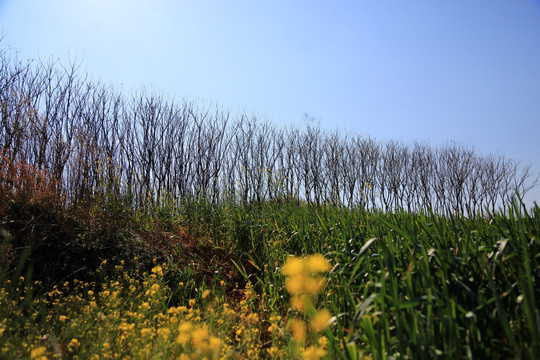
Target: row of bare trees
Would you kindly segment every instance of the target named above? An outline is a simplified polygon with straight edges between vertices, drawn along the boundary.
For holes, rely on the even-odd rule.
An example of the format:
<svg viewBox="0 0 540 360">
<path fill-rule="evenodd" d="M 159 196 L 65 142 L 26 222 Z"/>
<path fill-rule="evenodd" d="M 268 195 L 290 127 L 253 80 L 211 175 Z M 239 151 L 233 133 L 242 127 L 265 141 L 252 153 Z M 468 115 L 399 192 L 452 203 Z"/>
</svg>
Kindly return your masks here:
<svg viewBox="0 0 540 360">
<path fill-rule="evenodd" d="M 429 207 L 439 212 L 473 215 L 487 208 L 492 209 L 509 200 L 517 191 L 522 195 L 538 182 L 530 172 L 530 168 L 504 156 L 480 155 L 470 147 L 457 144 L 435 147 L 423 143 L 405 144 L 393 141 L 380 143 L 369 137 L 328 132 L 308 121 L 301 127 L 280 128 L 245 114 L 235 115 L 217 107 L 205 107 L 186 101 L 180 103 L 167 99 L 155 92 L 141 90 L 126 96 L 110 87 L 81 75 L 75 63 L 66 67 L 56 62 L 21 63 L 4 51 L 0 55 L 0 152 L 16 161 L 23 161 L 37 168 L 46 170 L 58 180 L 71 205 L 86 203 L 98 194 L 126 198 L 137 208 L 158 205 L 165 199 L 204 199 L 211 202 L 232 201 L 250 203 L 285 198 L 313 203 L 386 210 L 404 209 L 414 211 Z"/>
</svg>

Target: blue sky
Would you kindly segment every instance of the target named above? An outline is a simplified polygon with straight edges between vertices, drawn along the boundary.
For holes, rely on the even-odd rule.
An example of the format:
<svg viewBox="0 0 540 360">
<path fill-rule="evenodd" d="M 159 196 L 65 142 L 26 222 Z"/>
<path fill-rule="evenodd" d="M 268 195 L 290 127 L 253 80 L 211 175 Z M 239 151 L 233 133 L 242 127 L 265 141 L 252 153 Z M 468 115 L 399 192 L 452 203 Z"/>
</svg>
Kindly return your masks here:
<svg viewBox="0 0 540 360">
<path fill-rule="evenodd" d="M 217 104 L 236 113 L 246 111 L 279 125 L 301 124 L 306 112 L 319 121 L 322 127 L 368 135 L 380 140 L 425 141 L 435 145 L 455 141 L 474 146 L 481 153 L 503 154 L 531 165 L 540 173 L 540 0 L 403 1 L 201 0 L 92 0 L 0 0 L 0 28 L 5 37 L 2 46 L 10 46 L 22 59 L 80 59 L 84 71 L 127 92 L 142 85 L 161 91 L 167 96 Z M 540 201 L 540 187 L 528 194 L 527 202 Z"/>
</svg>

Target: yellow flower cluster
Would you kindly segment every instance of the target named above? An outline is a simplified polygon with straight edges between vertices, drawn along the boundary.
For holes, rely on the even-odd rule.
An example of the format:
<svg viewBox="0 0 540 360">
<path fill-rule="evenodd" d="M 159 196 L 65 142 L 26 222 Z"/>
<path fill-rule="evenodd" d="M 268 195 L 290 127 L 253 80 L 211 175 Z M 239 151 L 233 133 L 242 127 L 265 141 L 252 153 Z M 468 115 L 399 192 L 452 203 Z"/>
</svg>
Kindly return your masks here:
<svg viewBox="0 0 540 360">
<path fill-rule="evenodd" d="M 30 354 L 30 358 L 34 360 L 46 360 L 47 358 L 45 355 L 47 350 L 46 347 L 42 346 L 38 347 L 37 347 L 31 350 Z"/>
<path fill-rule="evenodd" d="M 182 353 L 188 358 L 186 354 L 192 352 L 192 358 L 199 358 L 206 357 L 210 359 L 215 359 L 219 358 L 220 351 L 222 347 L 222 340 L 215 336 L 211 335 L 206 323 L 201 326 L 196 326 L 189 322 L 182 322 L 178 328 L 178 334 L 175 340 L 177 344 L 183 348 Z"/>
<path fill-rule="evenodd" d="M 304 311 L 304 306 L 303 299 L 304 295 L 308 297 L 312 297 L 320 293 L 325 284 L 325 278 L 320 274 L 328 271 L 330 268 L 330 263 L 320 254 L 315 254 L 305 258 L 289 257 L 282 270 L 283 274 L 287 276 L 285 283 L 286 289 L 292 296 L 291 304 L 293 308 L 298 311 Z"/>
<path fill-rule="evenodd" d="M 322 254 L 315 254 L 304 258 L 293 257 L 289 257 L 282 270 L 283 274 L 287 277 L 285 281 L 286 290 L 291 294 L 291 308 L 309 317 L 309 329 L 303 318 L 297 317 L 293 317 L 289 322 L 289 326 L 293 340 L 296 344 L 301 346 L 301 354 L 304 359 L 319 359 L 327 355 L 327 338 L 323 336 L 317 336 L 327 328 L 331 318 L 331 314 L 327 309 L 315 310 L 313 303 L 315 298 L 321 291 L 326 283 L 326 278 L 321 274 L 330 270 L 330 264 Z M 303 347 L 308 339 L 308 331 L 311 330 L 313 337 L 311 346 Z"/>
<path fill-rule="evenodd" d="M 163 276 L 163 267 L 159 265 L 158 265 L 153 268 L 152 269 L 151 271 L 152 273 L 157 275 L 158 276 Z"/>
<path fill-rule="evenodd" d="M 150 272 L 137 276 L 124 272 L 122 264 L 115 267 L 117 274 L 108 278 L 99 285 L 78 281 L 62 284 L 54 288 L 43 297 L 35 299 L 35 309 L 46 309 L 46 326 L 36 325 L 37 313 L 25 319 L 17 302 L 25 298 L 18 295 L 14 297 L 0 285 L 0 313 L 7 315 L 0 321 L 0 353 L 9 353 L 16 357 L 44 360 L 48 358 L 86 358 L 94 360 L 124 358 L 226 359 L 234 358 L 267 359 L 299 358 L 318 359 L 326 354 L 327 342 L 320 334 L 327 326 L 330 313 L 324 309 L 311 316 L 306 314 L 308 320 L 278 315 L 269 307 L 267 293 L 258 294 L 250 282 L 241 290 L 242 298 L 231 302 L 226 301 L 223 284 L 209 289 L 202 287 L 198 296 L 175 306 L 169 306 L 171 287 L 180 285 L 166 282 L 167 266 L 155 264 Z M 287 277 L 287 289 L 294 289 L 293 298 L 306 297 L 310 299 L 320 292 L 325 282 L 321 272 L 328 271 L 329 265 L 322 255 L 303 259 L 291 258 L 284 267 Z M 24 292 L 24 279 L 20 279 L 20 285 L 12 286 Z M 305 283 L 301 285 L 290 285 L 297 281 Z"/>
</svg>

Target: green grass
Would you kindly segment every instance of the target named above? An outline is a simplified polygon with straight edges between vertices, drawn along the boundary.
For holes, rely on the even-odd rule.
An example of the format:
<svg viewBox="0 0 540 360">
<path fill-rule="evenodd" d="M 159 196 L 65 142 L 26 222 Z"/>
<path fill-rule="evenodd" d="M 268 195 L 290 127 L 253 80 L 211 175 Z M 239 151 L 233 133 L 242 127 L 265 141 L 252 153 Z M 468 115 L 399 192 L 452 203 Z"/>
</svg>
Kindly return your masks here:
<svg viewBox="0 0 540 360">
<path fill-rule="evenodd" d="M 111 263 L 125 262 L 122 268 L 128 278 L 143 279 L 154 264 L 133 261 L 134 254 L 144 257 L 144 250 L 129 250 L 134 236 L 157 246 L 147 257 L 166 263 L 169 270 L 162 280 L 162 297 L 136 328 L 151 328 L 154 334 L 162 324 L 151 317 L 166 313 L 172 306 L 186 306 L 194 297 L 201 313 L 196 326 L 205 326 L 230 349 L 229 357 L 298 358 L 310 346 L 321 346 L 327 341 L 327 358 L 359 359 L 365 357 L 377 359 L 398 358 L 422 359 L 443 358 L 456 359 L 467 358 L 540 359 L 540 208 L 536 206 L 528 212 L 518 200 L 501 211 L 473 219 L 458 216 L 446 217 L 431 213 L 378 213 L 327 206 L 310 206 L 293 202 L 269 202 L 248 206 L 231 203 L 215 205 L 204 202 L 186 201 L 177 208 L 168 208 L 160 213 L 130 215 L 114 228 L 122 235 L 103 232 L 115 245 Z M 47 279 L 50 283 L 32 287 L 28 262 L 37 254 L 18 252 L 20 263 L 2 271 L 0 311 L 4 317 L 0 324 L 0 354 L 27 357 L 34 346 L 43 345 L 51 356 L 89 358 L 103 351 L 103 343 L 118 344 L 120 331 L 111 331 L 91 345 L 93 333 L 73 325 L 77 304 L 45 302 L 52 285 L 61 285 L 61 279 Z M 302 256 L 322 253 L 331 264 L 323 291 L 314 297 L 310 314 L 300 314 L 291 308 L 292 295 L 286 291 L 282 267 L 291 255 Z M 327 308 L 334 317 L 324 335 L 312 331 L 301 346 L 292 340 L 291 320 L 298 316 L 307 322 L 321 308 Z M 242 314 L 247 286 L 251 297 L 243 317 L 239 317 L 253 338 L 247 342 L 236 336 L 232 325 L 223 314 L 225 302 Z M 99 289 L 109 283 L 115 269 L 101 266 L 94 271 L 101 276 L 85 277 L 85 286 Z M 160 349 L 151 347 L 148 358 L 166 358 L 183 351 L 176 343 L 162 340 Z M 95 219 L 75 231 L 78 241 L 98 241 L 99 233 L 89 225 L 97 223 Z M 140 304 L 145 290 L 143 283 L 137 294 L 122 293 L 126 307 L 116 316 L 125 317 L 131 303 Z M 141 357 L 146 348 L 135 351 L 117 347 L 118 356 Z M 217 296 L 214 306 L 200 299 L 205 288 Z M 72 322 L 59 323 L 53 315 L 60 310 L 71 315 Z M 101 326 L 98 319 L 80 316 L 87 328 Z M 77 298 L 82 290 L 70 284 L 63 292 Z M 104 302 L 97 313 L 108 314 L 112 311 Z M 95 252 L 100 260 L 107 260 L 107 251 Z M 12 237 L 4 240 L 4 248 L 14 241 Z M 81 345 L 68 345 L 76 337 Z M 16 283 L 23 275 L 25 284 Z M 211 306 L 215 315 L 205 312 Z M 252 312 L 258 317 L 246 320 Z M 218 319 L 224 319 L 224 325 L 218 326 Z M 267 330 L 273 320 L 276 328 Z M 66 278 L 72 283 L 76 275 Z"/>
</svg>

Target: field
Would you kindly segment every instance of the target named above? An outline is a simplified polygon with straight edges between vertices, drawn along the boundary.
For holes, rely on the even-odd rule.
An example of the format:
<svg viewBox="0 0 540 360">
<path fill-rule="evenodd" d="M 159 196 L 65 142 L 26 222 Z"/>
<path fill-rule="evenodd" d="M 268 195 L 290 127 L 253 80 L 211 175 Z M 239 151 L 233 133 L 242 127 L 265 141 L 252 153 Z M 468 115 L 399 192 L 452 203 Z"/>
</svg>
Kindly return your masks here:
<svg viewBox="0 0 540 360">
<path fill-rule="evenodd" d="M 528 210 L 517 200 L 497 212 L 481 217 L 443 216 L 428 212 L 377 212 L 283 200 L 241 205 L 233 202 L 216 204 L 185 200 L 178 206 L 161 205 L 142 211 L 104 197 L 85 208 L 65 210 L 45 188 L 32 192 L 3 192 L 0 297 L 0 359 L 68 359 L 132 358 L 137 359 L 231 359 L 340 358 L 344 359 L 439 358 L 538 358 L 540 354 L 540 207 Z"/>
</svg>

